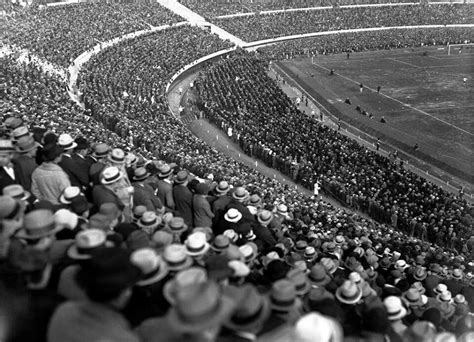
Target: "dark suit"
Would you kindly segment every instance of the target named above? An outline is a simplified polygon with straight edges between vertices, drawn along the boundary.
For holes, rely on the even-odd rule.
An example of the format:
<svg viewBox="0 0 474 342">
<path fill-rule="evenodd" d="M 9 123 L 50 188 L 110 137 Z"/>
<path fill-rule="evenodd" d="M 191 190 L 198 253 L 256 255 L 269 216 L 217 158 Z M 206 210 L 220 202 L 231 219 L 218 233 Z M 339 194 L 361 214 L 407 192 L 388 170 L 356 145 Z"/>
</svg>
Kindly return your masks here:
<svg viewBox="0 0 474 342">
<path fill-rule="evenodd" d="M 187 186 L 181 185 L 175 185 L 173 188 L 173 194 L 175 205 L 175 209 L 179 212 L 179 216 L 183 218 L 185 223 L 190 227 L 194 226 L 193 225 L 193 194 Z"/>
<path fill-rule="evenodd" d="M 99 185 L 100 183 L 100 177 L 101 173 L 106 166 L 106 164 L 100 161 L 96 162 L 97 163 L 92 164 L 89 170 L 89 174 L 90 180 L 94 185 Z"/>
<path fill-rule="evenodd" d="M 14 179 L 5 171 L 4 167 L 0 167 L 0 193 L 2 193 L 4 188 L 9 185 L 16 184 L 18 184 L 17 180 L 16 171 L 15 174 L 15 179 Z"/>
<path fill-rule="evenodd" d="M 30 157 L 25 154 L 21 154 L 12 161 L 14 165 L 15 174 L 17 177 L 17 182 L 22 185 L 24 189 L 29 191 L 31 188 L 31 176 L 34 170 L 37 166 L 35 159 Z"/>
<path fill-rule="evenodd" d="M 157 196 L 155 196 L 153 188 L 149 185 L 145 183 L 141 182 L 134 182 L 132 184 L 134 188 L 134 194 L 133 196 L 134 206 L 142 205 L 146 207 L 148 211 L 155 211 L 159 209 L 163 208 L 163 204 Z"/>
<path fill-rule="evenodd" d="M 66 172 L 69 177 L 72 186 L 85 187 L 89 186 L 88 168 L 86 171 L 87 166 L 84 166 L 83 160 L 80 164 L 69 155 L 63 155 L 61 162 L 57 164 Z"/>
<path fill-rule="evenodd" d="M 157 195 L 160 200 L 164 205 L 170 209 L 174 210 L 175 208 L 175 204 L 173 196 L 172 188 L 172 184 L 164 181 L 165 180 L 158 180 L 157 185 L 158 192 Z"/>
<path fill-rule="evenodd" d="M 122 202 L 115 193 L 103 185 L 95 185 L 92 192 L 93 200 L 95 207 L 94 206 L 95 211 L 93 212 L 97 212 L 102 204 L 107 203 L 115 203 L 120 210 L 124 209 L 124 205 Z"/>
<path fill-rule="evenodd" d="M 244 220 L 251 223 L 255 223 L 256 221 L 254 215 L 252 215 L 248 208 L 243 204 L 233 199 L 232 199 L 227 206 L 225 212 L 232 208 L 237 209 L 242 215 Z"/>
</svg>

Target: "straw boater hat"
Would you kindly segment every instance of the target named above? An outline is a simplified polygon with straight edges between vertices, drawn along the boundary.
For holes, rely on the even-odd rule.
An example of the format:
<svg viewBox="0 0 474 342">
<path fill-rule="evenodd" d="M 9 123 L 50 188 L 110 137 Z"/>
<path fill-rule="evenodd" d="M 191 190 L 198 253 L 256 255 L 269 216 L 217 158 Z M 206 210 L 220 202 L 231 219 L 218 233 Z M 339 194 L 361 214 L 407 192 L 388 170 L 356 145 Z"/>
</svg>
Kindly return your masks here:
<svg viewBox="0 0 474 342">
<path fill-rule="evenodd" d="M 402 302 L 400 298 L 395 296 L 388 296 L 384 301 L 384 305 L 387 312 L 388 318 L 391 321 L 398 320 L 404 318 L 407 314 L 407 309 L 404 307 Z"/>
<path fill-rule="evenodd" d="M 173 169 L 167 164 L 163 164 L 158 170 L 158 177 L 161 178 L 165 178 L 169 176 L 173 173 Z"/>
<path fill-rule="evenodd" d="M 175 177 L 174 182 L 176 184 L 182 184 L 188 181 L 189 175 L 189 173 L 185 170 L 180 170 Z"/>
<path fill-rule="evenodd" d="M 156 229 L 161 223 L 161 219 L 159 216 L 158 217 L 154 211 L 146 211 L 138 221 L 137 224 L 139 228 L 145 229 L 149 231 Z"/>
<path fill-rule="evenodd" d="M 267 210 L 263 210 L 258 214 L 257 219 L 257 221 L 261 224 L 265 226 L 269 224 L 273 219 L 273 213 Z"/>
<path fill-rule="evenodd" d="M 309 281 L 304 272 L 299 269 L 292 269 L 287 273 L 286 278 L 294 284 L 296 292 L 298 296 L 302 296 L 306 294 L 311 289 L 311 285 Z"/>
<path fill-rule="evenodd" d="M 412 287 L 402 294 L 402 299 L 404 299 L 407 304 L 411 307 L 415 307 L 422 306 L 423 302 L 421 297 L 421 293 L 416 289 Z"/>
<path fill-rule="evenodd" d="M 253 285 L 247 284 L 240 288 L 240 296 L 241 300 L 238 301 L 237 306 L 232 316 L 224 325 L 228 328 L 237 331 L 253 332 L 260 329 L 262 324 L 267 320 L 271 312 L 270 307 L 270 302 L 268 297 L 259 293 Z"/>
<path fill-rule="evenodd" d="M 238 234 L 232 229 L 228 229 L 223 232 L 224 237 L 225 236 L 228 237 L 231 242 L 236 242 L 239 238 Z"/>
<path fill-rule="evenodd" d="M 242 202 L 248 199 L 250 196 L 249 192 L 244 188 L 242 187 L 237 187 L 232 193 L 232 197 L 237 200 L 237 201 Z"/>
<path fill-rule="evenodd" d="M 114 164 L 121 164 L 119 165 L 125 164 L 125 153 L 122 149 L 118 148 L 114 148 L 108 156 L 109 163 L 110 162 Z"/>
<path fill-rule="evenodd" d="M 24 136 L 26 137 L 22 137 L 17 141 L 16 145 L 16 149 L 18 153 L 26 153 L 42 145 L 36 142 L 32 136 Z"/>
<path fill-rule="evenodd" d="M 61 147 L 65 150 L 69 150 L 73 149 L 77 147 L 77 144 L 72 137 L 68 134 L 61 134 L 58 138 L 57 145 Z"/>
<path fill-rule="evenodd" d="M 103 143 L 99 143 L 95 145 L 93 149 L 92 156 L 99 159 L 107 157 L 110 151 L 110 147 L 107 144 Z"/>
<path fill-rule="evenodd" d="M 205 233 L 201 232 L 196 232 L 189 235 L 185 242 L 186 253 L 191 256 L 199 256 L 203 255 L 207 253 L 210 247 L 209 243 L 207 241 Z"/>
<path fill-rule="evenodd" d="M 230 245 L 230 241 L 228 237 L 223 235 L 217 235 L 214 240 L 211 246 L 211 247 L 214 251 L 221 252 L 225 251 L 229 246 Z"/>
<path fill-rule="evenodd" d="M 244 262 L 248 263 L 254 260 L 258 255 L 258 248 L 255 244 L 251 242 L 247 242 L 247 243 L 239 247 L 239 249 L 244 258 Z"/>
<path fill-rule="evenodd" d="M 64 189 L 61 194 L 59 198 L 59 202 L 63 204 L 71 204 L 73 198 L 78 197 L 76 196 L 84 195 L 79 187 L 75 186 L 69 186 Z"/>
<path fill-rule="evenodd" d="M 105 185 L 113 184 L 114 183 L 118 181 L 122 178 L 122 173 L 117 167 L 113 166 L 109 166 L 104 169 L 101 174 L 101 183 Z"/>
<path fill-rule="evenodd" d="M 28 191 L 24 190 L 23 186 L 19 184 L 10 184 L 12 185 L 5 186 L 3 189 L 2 194 L 5 196 L 9 196 L 17 200 L 22 200 L 24 201 L 31 197 L 31 193 Z"/>
<path fill-rule="evenodd" d="M 145 286 L 150 285 L 159 281 L 165 277 L 168 273 L 167 265 L 157 253 L 153 249 L 149 248 L 142 248 L 133 252 L 130 257 L 131 262 L 141 270 L 143 275 L 142 274 L 141 280 L 137 282 L 137 286 Z"/>
<path fill-rule="evenodd" d="M 215 192 L 221 196 L 226 194 L 228 193 L 230 189 L 230 185 L 225 181 L 220 181 L 214 190 Z"/>
<path fill-rule="evenodd" d="M 131 178 L 135 181 L 142 181 L 147 179 L 150 175 L 150 173 L 143 167 L 139 167 L 134 170 L 134 176 Z"/>
<path fill-rule="evenodd" d="M 286 313 L 291 311 L 296 308 L 299 304 L 295 287 L 293 283 L 287 279 L 282 279 L 273 283 L 270 295 L 270 305 L 271 309 L 277 312 Z"/>
<path fill-rule="evenodd" d="M 12 131 L 11 136 L 14 141 L 18 141 L 20 138 L 25 137 L 32 137 L 32 136 L 27 126 L 21 126 L 16 128 Z"/>
<path fill-rule="evenodd" d="M 165 247 L 163 254 L 163 258 L 166 262 L 169 270 L 174 271 L 180 271 L 188 268 L 192 266 L 193 262 L 192 258 L 186 253 L 186 249 L 184 245 L 176 244 L 172 244 Z"/>
<path fill-rule="evenodd" d="M 318 263 L 311 267 L 308 277 L 312 285 L 317 286 L 324 286 L 328 284 L 331 280 L 329 276 L 327 275 L 325 267 L 322 264 Z"/>
<path fill-rule="evenodd" d="M 32 211 L 25 215 L 24 220 L 23 228 L 16 233 L 16 237 L 22 239 L 40 239 L 49 236 L 53 235 L 63 228 L 55 226 L 53 211 L 46 209 L 38 209 L 33 211 Z"/>
<path fill-rule="evenodd" d="M 11 140 L 1 139 L 0 140 L 0 154 L 10 154 L 16 151 Z"/>
<path fill-rule="evenodd" d="M 206 271 L 203 267 L 191 267 L 181 271 L 176 274 L 175 277 L 168 281 L 166 283 L 163 288 L 163 294 L 165 298 L 170 304 L 174 305 L 176 300 L 176 293 L 181 289 L 188 286 L 194 286 L 197 284 L 205 282 L 209 279 Z"/>
<path fill-rule="evenodd" d="M 234 309 L 235 305 L 233 301 L 223 295 L 219 287 L 215 282 L 209 281 L 193 286 L 189 286 L 182 289 L 177 292 L 175 305 L 171 307 L 166 316 L 166 321 L 173 330 L 185 333 L 196 333 L 210 328 L 219 327 L 228 320 Z"/>
<path fill-rule="evenodd" d="M 170 230 L 172 234 L 179 234 L 185 232 L 188 228 L 188 226 L 184 223 L 184 219 L 181 217 L 173 217 L 168 224 L 169 230 Z"/>
<path fill-rule="evenodd" d="M 242 218 L 242 214 L 237 210 L 238 209 L 232 208 L 228 210 L 224 216 L 224 219 L 228 222 L 236 223 L 237 222 Z"/>
<path fill-rule="evenodd" d="M 342 303 L 347 304 L 355 304 L 359 302 L 362 297 L 362 291 L 360 287 L 356 284 L 353 282 L 349 280 L 345 280 L 343 284 L 337 289 L 335 295 L 338 300 Z"/>
<path fill-rule="evenodd" d="M 106 247 L 106 235 L 104 231 L 99 229 L 88 229 L 78 233 L 75 238 L 75 243 L 68 249 L 67 254 L 71 259 L 80 260 L 90 259 L 92 253 L 100 248 Z"/>
</svg>

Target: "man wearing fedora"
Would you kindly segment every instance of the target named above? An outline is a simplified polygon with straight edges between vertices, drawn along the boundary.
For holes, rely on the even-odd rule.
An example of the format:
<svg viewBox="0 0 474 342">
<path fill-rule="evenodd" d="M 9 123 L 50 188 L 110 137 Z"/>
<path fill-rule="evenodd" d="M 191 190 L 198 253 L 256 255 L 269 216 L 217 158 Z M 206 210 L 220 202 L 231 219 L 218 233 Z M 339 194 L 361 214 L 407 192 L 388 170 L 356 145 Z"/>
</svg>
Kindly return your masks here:
<svg viewBox="0 0 474 342">
<path fill-rule="evenodd" d="M 132 185 L 134 189 L 134 193 L 133 202 L 134 206 L 145 206 L 148 211 L 153 211 L 158 213 L 164 212 L 163 204 L 160 200 L 155 194 L 153 188 L 145 181 L 149 178 L 150 174 L 144 167 L 139 167 L 134 170 L 134 174 L 132 178 Z"/>
<path fill-rule="evenodd" d="M 179 216 L 183 218 L 186 225 L 193 228 L 193 194 L 188 186 L 189 182 L 189 173 L 185 170 L 183 170 L 178 172 L 175 178 L 173 189 L 173 195 L 177 211 L 179 212 Z"/>
<path fill-rule="evenodd" d="M 78 146 L 78 145 L 69 134 L 61 134 L 58 139 L 58 146 L 62 147 L 64 151 L 62 160 L 57 164 L 68 174 L 70 181 L 73 186 L 79 186 L 84 192 L 89 185 L 89 166 L 74 152 L 78 150 L 78 147 L 83 150 L 86 149 L 83 142 L 81 142 L 82 146 Z"/>
<path fill-rule="evenodd" d="M 92 258 L 84 261 L 76 276 L 77 283 L 83 288 L 88 298 L 86 301 L 68 301 L 58 307 L 52 317 L 48 329 L 47 338 L 48 342 L 119 341 L 125 341 L 136 342 L 140 341 L 130 327 L 128 322 L 120 312 L 127 304 L 132 293 L 132 288 L 142 275 L 141 270 L 130 261 L 129 253 L 119 247 L 102 248 L 93 254 Z"/>
<path fill-rule="evenodd" d="M 36 163 L 36 155 L 38 148 L 41 145 L 34 140 L 32 136 L 25 136 L 20 138 L 17 142 L 16 146 L 17 154 L 12 161 L 14 165 L 14 168 L 18 177 L 18 183 L 22 185 L 25 190 L 31 190 L 31 177 L 33 172 L 38 165 Z"/>
<path fill-rule="evenodd" d="M 173 196 L 172 185 L 173 169 L 168 164 L 164 164 L 159 167 L 157 176 L 158 180 L 156 184 L 157 186 L 157 195 L 162 203 L 168 208 L 175 211 L 175 204 Z"/>
<path fill-rule="evenodd" d="M 0 139 L 0 193 L 4 187 L 13 184 L 18 183 L 17 178 L 18 178 L 15 171 L 14 166 L 12 163 L 13 153 L 16 151 L 11 140 L 4 139 Z"/>
</svg>

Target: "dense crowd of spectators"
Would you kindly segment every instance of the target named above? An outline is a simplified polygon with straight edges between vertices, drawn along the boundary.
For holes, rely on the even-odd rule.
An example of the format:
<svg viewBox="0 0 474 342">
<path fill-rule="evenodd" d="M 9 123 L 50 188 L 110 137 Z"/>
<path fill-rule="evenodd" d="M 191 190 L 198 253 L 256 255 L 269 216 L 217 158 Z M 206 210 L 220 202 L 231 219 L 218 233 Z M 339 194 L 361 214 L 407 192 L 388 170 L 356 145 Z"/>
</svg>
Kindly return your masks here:
<svg viewBox="0 0 474 342">
<path fill-rule="evenodd" d="M 218 37 L 207 33 L 200 28 L 187 26 L 178 28 L 173 28 L 126 41 L 92 58 L 86 67 L 82 76 L 81 86 L 87 107 L 91 110 L 93 117 L 104 124 L 109 129 L 117 132 L 124 137 L 130 137 L 137 146 L 142 146 L 151 152 L 158 143 L 152 132 L 156 130 L 162 131 L 159 136 L 161 149 L 167 152 L 168 144 L 172 153 L 177 152 L 170 140 L 180 140 L 179 133 L 184 131 L 167 112 L 167 103 L 164 96 L 165 86 L 174 73 L 186 65 L 203 56 L 233 46 L 230 42 L 222 40 Z M 166 125 L 177 126 L 177 131 L 169 127 L 165 128 Z M 144 129 L 148 129 L 151 134 L 144 134 Z"/>
<path fill-rule="evenodd" d="M 316 32 L 375 27 L 442 24 L 460 24 L 471 23 L 474 16 L 472 5 L 457 4 L 453 5 L 430 5 L 399 6 L 385 7 L 335 8 L 320 10 L 315 10 L 247 16 L 219 19 L 215 20 L 215 24 L 223 28 L 234 35 L 245 41 L 254 41 L 285 36 Z"/>
<path fill-rule="evenodd" d="M 83 52 L 90 49 L 99 43 L 136 31 L 150 29 L 151 26 L 157 26 L 179 22 L 180 17 L 162 6 L 155 2 L 147 4 L 142 3 L 120 4 L 105 2 L 97 2 L 95 3 L 83 3 L 53 7 L 42 7 L 32 6 L 7 14 L 2 22 L 2 41 L 11 44 L 24 48 L 50 62 L 66 67 L 78 56 Z"/>
<path fill-rule="evenodd" d="M 272 59 L 287 59 L 297 56 L 311 56 L 321 54 L 337 54 L 347 52 L 360 52 L 370 50 L 375 50 L 401 48 L 411 48 L 421 46 L 428 46 L 452 44 L 469 43 L 472 37 L 470 28 L 437 28 L 435 29 L 410 29 L 390 30 L 363 32 L 343 33 L 292 40 L 269 46 L 259 49 L 260 52 Z"/>
<path fill-rule="evenodd" d="M 264 11 L 317 7 L 352 5 L 373 4 L 419 2 L 421 1 L 403 0 L 388 1 L 384 0 L 282 0 L 260 1 L 232 1 L 212 0 L 208 1 L 190 0 L 180 0 L 181 3 L 196 12 L 209 18 L 213 18 L 219 16 L 236 14 L 241 13 L 252 13 Z"/>
<path fill-rule="evenodd" d="M 120 43 L 92 58 L 79 82 L 87 108 L 82 110 L 68 99 L 63 79 L 44 73 L 32 64 L 18 64 L 13 55 L 2 58 L 2 87 L 0 163 L 0 341 L 256 341 L 412 341 L 459 338 L 461 342 L 473 339 L 474 279 L 474 238 L 455 246 L 440 247 L 431 243 L 431 228 L 424 237 L 425 223 L 439 226 L 443 241 L 463 232 L 468 207 L 452 210 L 462 202 L 341 136 L 305 119 L 265 74 L 266 61 L 239 54 L 210 67 L 199 84 L 208 115 L 224 129 L 231 124 L 239 141 L 245 149 L 269 162 L 268 141 L 272 140 L 276 166 L 311 187 L 314 173 L 324 172 L 331 182 L 346 183 L 349 167 L 354 174 L 346 184 L 354 190 L 363 181 L 382 190 L 378 193 L 363 191 L 357 203 L 365 196 L 371 213 L 377 212 L 377 200 L 389 204 L 389 211 L 406 209 L 417 216 L 412 234 L 404 232 L 402 213 L 397 222 L 377 223 L 326 203 L 317 196 L 309 197 L 225 156 L 196 138 L 169 114 L 164 96 L 165 83 L 175 72 L 194 59 L 232 45 L 195 27 L 175 28 Z M 308 161 L 327 147 L 310 169 L 301 168 L 303 148 Z M 412 183 L 405 202 L 394 203 L 403 194 L 408 176 Z M 310 128 L 313 146 L 303 146 Z M 390 194 L 391 177 L 399 177 Z"/>
<path fill-rule="evenodd" d="M 460 250 L 467 248 L 466 244 L 472 233 L 473 220 L 467 203 L 400 166 L 399 161 L 386 158 L 368 150 L 354 141 L 322 125 L 313 118 L 303 114 L 266 74 L 266 61 L 245 56 L 240 56 L 215 65 L 196 83 L 209 120 L 226 129 L 231 126 L 234 135 L 245 151 L 262 159 L 269 165 L 280 170 L 310 189 L 319 180 L 335 191 L 344 193 L 344 201 L 366 212 L 380 222 L 390 223 L 410 235 L 415 235 L 427 241 Z"/>
</svg>

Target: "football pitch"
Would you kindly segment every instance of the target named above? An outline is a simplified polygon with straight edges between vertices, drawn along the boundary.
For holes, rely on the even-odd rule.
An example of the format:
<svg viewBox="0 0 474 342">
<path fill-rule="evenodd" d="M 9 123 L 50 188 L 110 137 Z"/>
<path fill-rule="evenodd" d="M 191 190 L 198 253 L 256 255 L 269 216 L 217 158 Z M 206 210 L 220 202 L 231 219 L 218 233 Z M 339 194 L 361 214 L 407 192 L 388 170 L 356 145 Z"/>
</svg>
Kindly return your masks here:
<svg viewBox="0 0 474 342">
<path fill-rule="evenodd" d="M 345 55 L 316 56 L 312 58 L 297 58 L 280 62 L 279 65 L 290 77 L 343 122 L 369 134 L 372 138 L 379 137 L 381 141 L 423 161 L 429 165 L 442 170 L 441 178 L 450 179 L 443 172 L 473 185 L 474 178 L 474 53 L 457 53 L 450 55 L 436 47 L 429 48 L 386 50 L 350 54 L 349 58 Z M 356 106 L 369 114 L 373 114 L 372 118 L 357 111 Z M 345 103 L 346 98 L 350 99 L 351 104 Z M 360 84 L 364 87 L 361 93 Z M 383 116 L 386 122 L 380 121 Z M 332 68 L 335 74 L 330 74 Z M 413 149 L 418 144 L 418 150 Z"/>
</svg>

